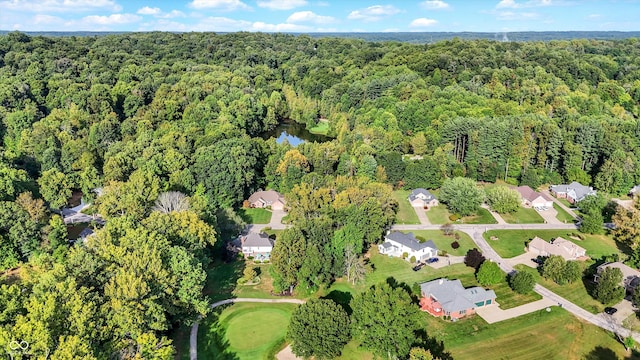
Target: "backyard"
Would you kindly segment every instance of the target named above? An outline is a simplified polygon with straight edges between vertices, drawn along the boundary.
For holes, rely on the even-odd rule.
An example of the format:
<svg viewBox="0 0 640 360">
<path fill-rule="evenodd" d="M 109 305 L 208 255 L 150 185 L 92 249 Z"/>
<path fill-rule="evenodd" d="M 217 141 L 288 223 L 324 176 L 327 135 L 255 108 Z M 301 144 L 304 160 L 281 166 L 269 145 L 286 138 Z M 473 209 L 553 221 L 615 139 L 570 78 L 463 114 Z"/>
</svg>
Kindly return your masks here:
<svg viewBox="0 0 640 360">
<path fill-rule="evenodd" d="M 398 224 L 420 224 L 419 220 L 414 209 L 409 202 L 408 197 L 411 191 L 405 190 L 397 190 L 393 192 L 394 197 L 399 204 L 395 223 Z"/>
<path fill-rule="evenodd" d="M 544 219 L 540 216 L 536 210 L 532 208 L 525 208 L 520 206 L 516 212 L 514 213 L 501 214 L 501 216 L 507 223 L 514 224 L 531 224 L 544 223 Z"/>
<path fill-rule="evenodd" d="M 269 210 L 261 208 L 242 208 L 237 210 L 237 214 L 248 224 L 268 224 L 271 220 L 272 213 Z"/>
<path fill-rule="evenodd" d="M 484 233 L 484 237 L 494 250 L 503 258 L 511 258 L 525 253 L 525 244 L 536 236 L 548 241 L 557 237 L 562 237 L 573 242 L 587 250 L 587 255 L 595 259 L 603 256 L 621 252 L 620 251 L 611 237 L 604 235 L 579 234 L 574 230 L 545 230 L 528 229 L 524 230 L 490 230 Z M 572 234 L 578 234 L 583 240 L 576 239 Z M 494 240 L 490 240 L 493 236 Z"/>
<path fill-rule="evenodd" d="M 476 215 L 472 215 L 463 217 L 457 221 L 453 222 L 449 219 L 450 214 L 446 206 L 442 204 L 428 210 L 426 213 L 429 220 L 432 224 L 441 224 L 452 223 L 456 224 L 460 223 L 469 224 L 494 224 L 498 222 L 495 219 L 490 213 L 490 212 L 483 208 L 479 209 Z"/>
</svg>

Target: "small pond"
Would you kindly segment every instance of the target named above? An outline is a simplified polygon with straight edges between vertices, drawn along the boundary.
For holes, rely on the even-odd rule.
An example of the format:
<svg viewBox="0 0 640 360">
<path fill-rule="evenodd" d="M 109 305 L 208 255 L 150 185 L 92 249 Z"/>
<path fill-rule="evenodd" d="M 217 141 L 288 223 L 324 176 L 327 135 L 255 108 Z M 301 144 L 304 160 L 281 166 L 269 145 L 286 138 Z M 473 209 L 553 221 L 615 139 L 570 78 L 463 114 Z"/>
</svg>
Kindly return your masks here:
<svg viewBox="0 0 640 360">
<path fill-rule="evenodd" d="M 314 134 L 307 130 L 305 124 L 301 124 L 289 119 L 282 122 L 273 130 L 264 133 L 260 136 L 266 140 L 272 138 L 276 138 L 276 143 L 282 143 L 285 139 L 294 147 L 305 141 L 312 142 L 324 142 L 329 141 L 332 139 L 326 135 Z"/>
</svg>

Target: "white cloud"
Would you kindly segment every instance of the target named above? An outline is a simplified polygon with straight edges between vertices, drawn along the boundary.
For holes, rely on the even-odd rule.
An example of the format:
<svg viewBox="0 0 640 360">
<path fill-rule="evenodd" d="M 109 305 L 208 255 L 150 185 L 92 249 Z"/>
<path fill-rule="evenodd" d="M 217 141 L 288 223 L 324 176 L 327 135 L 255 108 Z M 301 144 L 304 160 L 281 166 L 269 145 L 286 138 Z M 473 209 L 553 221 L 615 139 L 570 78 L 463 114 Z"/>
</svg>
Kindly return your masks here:
<svg viewBox="0 0 640 360">
<path fill-rule="evenodd" d="M 273 10 L 288 10 L 307 5 L 307 0 L 258 0 L 257 5 L 262 8 L 267 8 Z"/>
<path fill-rule="evenodd" d="M 147 6 L 144 7 L 137 10 L 137 14 L 148 15 L 157 15 L 161 13 L 161 11 L 160 9 L 156 7 L 152 8 Z"/>
<path fill-rule="evenodd" d="M 415 29 L 426 28 L 438 24 L 437 20 L 425 18 L 418 18 L 414 20 L 409 24 L 409 28 Z"/>
<path fill-rule="evenodd" d="M 112 0 L 7 0 L 3 1 L 0 1 L 0 9 L 5 9 L 17 11 L 45 13 L 43 12 L 79 12 L 100 9 L 104 9 L 114 11 L 119 11 L 123 8 Z"/>
<path fill-rule="evenodd" d="M 180 17 L 186 17 L 186 15 L 182 12 L 178 10 L 173 10 L 167 13 L 162 13 L 156 16 L 159 18 L 163 18 L 166 19 Z"/>
<path fill-rule="evenodd" d="M 506 21 L 521 20 L 530 20 L 539 18 L 540 14 L 533 12 L 522 12 L 506 11 L 502 11 L 497 14 L 497 19 L 500 20 Z"/>
<path fill-rule="evenodd" d="M 515 9 L 522 8 L 541 7 L 554 5 L 558 4 L 551 1 L 553 0 L 531 0 L 519 3 L 514 0 L 501 0 L 496 6 L 496 8 L 508 8 Z"/>
<path fill-rule="evenodd" d="M 202 9 L 211 8 L 225 11 L 242 10 L 248 10 L 252 8 L 243 2 L 239 0 L 193 0 L 188 6 L 197 9 Z"/>
<path fill-rule="evenodd" d="M 304 22 L 318 24 L 327 24 L 335 22 L 336 20 L 335 18 L 328 16 L 324 16 L 318 15 L 310 11 L 302 11 L 300 12 L 296 12 L 289 16 L 286 21 L 288 23 L 299 23 Z"/>
<path fill-rule="evenodd" d="M 450 7 L 450 5 L 444 1 L 440 0 L 428 0 L 430 1 L 425 1 L 421 3 L 421 6 L 427 9 L 434 10 L 439 10 L 446 9 Z"/>
<path fill-rule="evenodd" d="M 193 31 L 215 31 L 228 32 L 241 31 L 246 30 L 251 27 L 252 23 L 248 21 L 242 20 L 237 20 L 224 17 L 206 17 L 192 28 Z"/>
<path fill-rule="evenodd" d="M 382 18 L 396 14 L 400 12 L 400 10 L 391 5 L 375 5 L 362 9 L 354 10 L 348 15 L 348 19 L 354 20 L 375 21 L 381 20 Z"/>
<path fill-rule="evenodd" d="M 59 17 L 42 14 L 38 14 L 33 17 L 33 23 L 36 24 L 59 24 L 64 22 L 64 20 L 63 19 Z"/>
<path fill-rule="evenodd" d="M 589 19 L 597 19 L 602 17 L 602 15 L 600 14 L 591 14 L 586 17 Z"/>
<path fill-rule="evenodd" d="M 101 16 L 95 15 L 87 16 L 81 19 L 82 23 L 90 25 L 93 24 L 104 25 L 125 24 L 132 23 L 140 21 L 142 17 L 132 14 L 113 14 L 106 16 Z"/>
</svg>

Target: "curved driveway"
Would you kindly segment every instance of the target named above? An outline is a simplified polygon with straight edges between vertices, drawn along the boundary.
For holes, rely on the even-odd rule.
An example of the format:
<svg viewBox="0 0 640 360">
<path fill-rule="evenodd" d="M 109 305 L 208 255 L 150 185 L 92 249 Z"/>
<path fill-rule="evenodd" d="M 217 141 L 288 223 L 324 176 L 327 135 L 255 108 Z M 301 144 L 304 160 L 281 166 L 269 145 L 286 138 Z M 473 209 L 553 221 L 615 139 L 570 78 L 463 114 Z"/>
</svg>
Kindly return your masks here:
<svg viewBox="0 0 640 360">
<path fill-rule="evenodd" d="M 262 303 L 288 303 L 301 304 L 305 302 L 304 300 L 296 299 L 269 299 L 247 298 L 233 298 L 219 301 L 211 304 L 210 308 L 213 309 L 219 306 L 239 302 Z M 199 322 L 195 322 L 191 329 L 190 338 L 190 360 L 197 360 L 197 339 L 199 324 Z"/>
</svg>

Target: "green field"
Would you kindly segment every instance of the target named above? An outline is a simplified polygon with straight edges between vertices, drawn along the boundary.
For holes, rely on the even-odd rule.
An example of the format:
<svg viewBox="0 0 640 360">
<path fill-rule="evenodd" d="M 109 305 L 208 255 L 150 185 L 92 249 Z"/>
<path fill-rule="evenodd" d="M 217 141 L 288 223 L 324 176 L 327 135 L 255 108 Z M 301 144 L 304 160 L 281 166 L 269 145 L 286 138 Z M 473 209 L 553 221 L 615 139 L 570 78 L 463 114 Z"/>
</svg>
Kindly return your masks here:
<svg viewBox="0 0 640 360">
<path fill-rule="evenodd" d="M 479 209 L 476 215 L 467 216 L 463 218 L 456 222 L 452 222 L 449 218 L 450 214 L 446 206 L 442 204 L 425 211 L 429 220 L 433 224 L 459 223 L 472 224 L 494 224 L 498 222 L 495 219 L 490 213 L 490 212 L 483 208 Z"/>
<path fill-rule="evenodd" d="M 539 230 L 529 229 L 527 230 L 490 230 L 483 235 L 487 241 L 492 247 L 501 257 L 508 258 L 517 256 L 525 252 L 525 243 L 537 236 L 547 241 L 557 237 L 562 237 L 575 243 L 587 250 L 587 255 L 594 259 L 604 256 L 620 252 L 613 239 L 605 235 L 598 235 L 580 234 L 584 240 L 577 240 L 571 237 L 570 234 L 576 234 L 578 230 Z M 499 240 L 490 240 L 491 236 L 495 236 Z"/>
<path fill-rule="evenodd" d="M 531 224 L 544 223 L 544 219 L 540 216 L 536 210 L 532 208 L 519 207 L 515 213 L 505 214 L 501 214 L 502 218 L 508 223 L 513 224 Z"/>
<path fill-rule="evenodd" d="M 271 220 L 272 213 L 269 210 L 261 208 L 242 208 L 237 210 L 237 214 L 248 224 L 268 224 Z"/>
<path fill-rule="evenodd" d="M 415 230 L 413 231 L 402 231 L 406 233 L 413 232 L 418 239 L 429 240 L 433 240 L 438 249 L 446 251 L 448 254 L 456 256 L 464 256 L 467 252 L 469 250 L 477 247 L 471 238 L 466 233 L 459 231 L 454 232 L 459 235 L 460 239 L 456 240 L 453 236 L 446 236 L 439 230 Z M 450 244 L 455 241 L 459 241 L 458 242 L 460 246 L 458 249 L 453 249 Z"/>
<path fill-rule="evenodd" d="M 309 133 L 316 134 L 327 135 L 327 134 L 329 130 L 329 122 L 327 121 L 320 121 L 313 127 L 308 129 Z"/>
<path fill-rule="evenodd" d="M 570 223 L 575 222 L 575 219 L 565 210 L 556 203 L 554 201 L 553 206 L 554 208 L 557 212 L 556 218 L 560 221 L 566 223 Z"/>
<path fill-rule="evenodd" d="M 447 322 L 425 315 L 426 327 L 429 335 L 443 341 L 446 349 L 456 360 L 495 359 L 522 360 L 540 359 L 575 360 L 588 359 L 592 360 L 601 359 L 624 360 L 639 359 L 634 355 L 630 356 L 611 333 L 590 324 L 580 321 L 565 310 L 557 307 L 552 307 L 550 312 L 542 310 L 505 321 L 489 325 L 477 315 L 454 323 Z"/>
<path fill-rule="evenodd" d="M 399 204 L 395 224 L 420 224 L 419 220 L 414 209 L 411 205 L 408 200 L 408 196 L 411 192 L 407 190 L 397 190 L 392 193 Z"/>
<path fill-rule="evenodd" d="M 592 298 L 589 294 L 584 281 L 580 280 L 570 284 L 559 285 L 552 281 L 542 278 L 537 270 L 531 268 L 524 265 L 516 265 L 515 268 L 520 271 L 524 271 L 531 272 L 534 276 L 539 284 L 590 312 L 596 314 L 602 312 L 605 306 L 598 301 Z"/>
<path fill-rule="evenodd" d="M 200 324 L 198 338 L 198 357 L 202 359 L 235 359 L 239 360 L 270 359 L 284 346 L 287 327 L 293 310 L 298 305 L 290 304 L 263 304 L 239 303 L 227 307 L 220 311 L 215 311 Z"/>
</svg>

